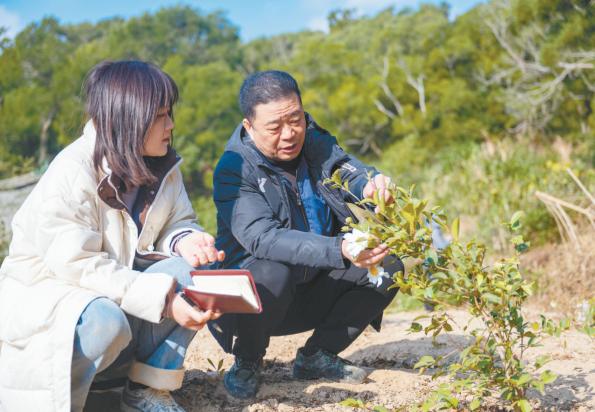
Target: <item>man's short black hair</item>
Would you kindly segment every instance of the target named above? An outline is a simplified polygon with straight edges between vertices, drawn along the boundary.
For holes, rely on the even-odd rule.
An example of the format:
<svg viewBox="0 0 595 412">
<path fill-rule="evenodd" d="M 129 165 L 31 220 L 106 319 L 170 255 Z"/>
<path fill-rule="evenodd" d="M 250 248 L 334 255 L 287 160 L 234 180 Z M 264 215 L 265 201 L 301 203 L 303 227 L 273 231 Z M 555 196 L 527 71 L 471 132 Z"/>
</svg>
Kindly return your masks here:
<svg viewBox="0 0 595 412">
<path fill-rule="evenodd" d="M 281 99 L 289 97 L 295 94 L 301 102 L 301 94 L 297 82 L 289 73 L 276 70 L 269 70 L 267 71 L 262 71 L 251 74 L 245 79 L 240 89 L 239 100 L 240 110 L 245 118 L 252 120 L 254 116 L 254 110 L 257 105 L 264 104 Z"/>
</svg>

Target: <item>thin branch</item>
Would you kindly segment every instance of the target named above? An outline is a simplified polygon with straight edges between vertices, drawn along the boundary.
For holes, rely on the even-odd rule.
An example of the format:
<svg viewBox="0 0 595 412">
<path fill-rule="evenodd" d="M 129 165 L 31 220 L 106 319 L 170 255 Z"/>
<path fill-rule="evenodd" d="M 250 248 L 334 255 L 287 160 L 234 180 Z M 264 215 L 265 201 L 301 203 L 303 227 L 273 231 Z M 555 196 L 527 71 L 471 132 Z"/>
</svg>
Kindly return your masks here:
<svg viewBox="0 0 595 412">
<path fill-rule="evenodd" d="M 586 188 L 578 178 L 572 171 L 570 168 L 565 169 L 567 172 L 579 187 L 585 194 L 590 201 L 595 207 L 595 198 Z"/>
<path fill-rule="evenodd" d="M 535 195 L 545 203 L 557 204 L 580 213 L 584 215 L 591 220 L 595 218 L 595 212 L 585 208 L 580 207 L 571 203 L 555 197 L 543 192 L 537 191 L 536 190 Z"/>
<path fill-rule="evenodd" d="M 404 113 L 403 107 L 400 102 L 390 89 L 388 85 L 388 78 L 390 67 L 388 56 L 384 56 L 383 62 L 382 81 L 380 84 L 380 86 L 387 98 L 390 100 L 394 107 L 398 116 L 402 117 Z M 394 118 L 394 112 L 392 116 Z"/>
<path fill-rule="evenodd" d="M 390 118 L 392 118 L 391 119 L 396 117 L 396 114 L 386 108 L 378 99 L 374 99 L 374 103 L 378 110 Z"/>
<path fill-rule="evenodd" d="M 424 117 L 426 114 L 425 95 L 424 78 L 423 74 L 418 75 L 417 78 L 414 78 L 404 61 L 400 60 L 399 64 L 406 76 L 407 83 L 415 89 L 418 94 L 418 98 L 420 110 Z"/>
</svg>

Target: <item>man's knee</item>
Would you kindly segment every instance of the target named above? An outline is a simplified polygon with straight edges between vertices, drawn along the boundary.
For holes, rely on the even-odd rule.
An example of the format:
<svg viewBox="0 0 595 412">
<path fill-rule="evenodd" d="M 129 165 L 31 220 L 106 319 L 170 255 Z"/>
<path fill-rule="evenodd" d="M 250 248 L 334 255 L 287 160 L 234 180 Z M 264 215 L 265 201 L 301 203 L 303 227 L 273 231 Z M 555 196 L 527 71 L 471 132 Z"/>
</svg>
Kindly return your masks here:
<svg viewBox="0 0 595 412">
<path fill-rule="evenodd" d="M 403 262 L 399 259 L 393 256 L 388 256 L 383 262 L 385 270 L 390 273 L 393 274 L 400 272 L 404 272 L 404 266 Z"/>
<path fill-rule="evenodd" d="M 388 256 L 383 262 L 383 266 L 385 271 L 389 274 L 389 278 L 384 278 L 382 284 L 378 287 L 378 291 L 382 293 L 390 302 L 396 295 L 398 291 L 398 287 L 394 287 L 395 283 L 393 279 L 393 275 L 399 272 L 404 272 L 404 266 L 401 260 L 393 256 Z"/>
<path fill-rule="evenodd" d="M 291 294 L 295 287 L 292 277 L 292 271 L 290 266 L 278 262 L 266 260 L 257 260 L 246 267 L 251 273 L 258 289 L 266 291 L 276 298 L 286 299 Z"/>
</svg>

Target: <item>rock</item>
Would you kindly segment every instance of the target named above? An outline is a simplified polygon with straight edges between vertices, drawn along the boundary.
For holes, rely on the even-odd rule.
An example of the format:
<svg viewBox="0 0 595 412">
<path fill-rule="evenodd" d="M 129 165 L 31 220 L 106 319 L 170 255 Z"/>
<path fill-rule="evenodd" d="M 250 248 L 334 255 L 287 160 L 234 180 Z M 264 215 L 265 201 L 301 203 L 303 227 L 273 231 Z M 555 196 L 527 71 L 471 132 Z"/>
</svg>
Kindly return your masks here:
<svg viewBox="0 0 595 412">
<path fill-rule="evenodd" d="M 294 408 L 284 403 L 279 403 L 277 407 L 277 411 L 282 412 L 289 412 L 294 410 Z"/>
</svg>

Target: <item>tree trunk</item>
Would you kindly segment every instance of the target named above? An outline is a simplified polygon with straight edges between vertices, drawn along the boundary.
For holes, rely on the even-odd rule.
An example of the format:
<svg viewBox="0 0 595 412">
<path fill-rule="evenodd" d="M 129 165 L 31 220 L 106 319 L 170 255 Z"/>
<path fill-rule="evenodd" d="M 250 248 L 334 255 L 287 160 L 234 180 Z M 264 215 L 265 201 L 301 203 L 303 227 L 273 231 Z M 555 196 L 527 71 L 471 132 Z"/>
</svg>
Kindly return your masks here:
<svg viewBox="0 0 595 412">
<path fill-rule="evenodd" d="M 49 127 L 50 128 L 56 112 L 55 108 L 52 108 L 48 114 L 42 122 L 40 137 L 40 143 L 38 163 L 39 166 L 42 166 L 46 163 L 48 156 Z"/>
</svg>

